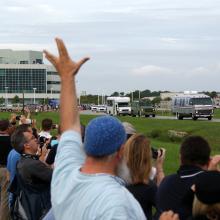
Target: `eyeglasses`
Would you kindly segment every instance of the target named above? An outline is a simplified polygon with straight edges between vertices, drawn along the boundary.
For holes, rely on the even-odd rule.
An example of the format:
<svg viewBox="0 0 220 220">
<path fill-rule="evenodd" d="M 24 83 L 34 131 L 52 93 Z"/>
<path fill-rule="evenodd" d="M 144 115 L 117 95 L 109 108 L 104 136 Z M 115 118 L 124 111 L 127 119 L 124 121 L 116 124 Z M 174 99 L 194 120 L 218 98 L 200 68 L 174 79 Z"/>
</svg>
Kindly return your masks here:
<svg viewBox="0 0 220 220">
<path fill-rule="evenodd" d="M 27 143 L 31 141 L 31 140 L 35 140 L 36 138 L 33 134 L 31 138 L 31 139 L 28 140 Z"/>
</svg>

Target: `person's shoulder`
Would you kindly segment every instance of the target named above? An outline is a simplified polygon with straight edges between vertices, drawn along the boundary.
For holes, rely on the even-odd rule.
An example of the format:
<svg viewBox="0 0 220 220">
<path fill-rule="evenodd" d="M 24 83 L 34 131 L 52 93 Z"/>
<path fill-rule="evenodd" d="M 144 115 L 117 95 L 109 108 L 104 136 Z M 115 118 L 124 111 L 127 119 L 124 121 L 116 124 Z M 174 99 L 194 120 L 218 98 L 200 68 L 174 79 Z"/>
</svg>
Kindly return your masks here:
<svg viewBox="0 0 220 220">
<path fill-rule="evenodd" d="M 21 156 L 21 158 L 18 163 L 18 166 L 27 167 L 25 168 L 32 169 L 34 167 L 38 167 L 40 165 L 47 166 L 37 158 L 37 155 L 35 159 L 35 156 L 31 157 L 32 156 L 28 157 Z"/>
<path fill-rule="evenodd" d="M 158 187 L 158 192 L 161 192 L 162 189 L 162 191 L 165 190 L 171 190 L 171 192 L 174 188 L 178 188 L 181 184 L 182 186 L 180 178 L 178 175 L 179 174 L 171 174 L 169 175 L 164 177 L 159 186 Z"/>
<path fill-rule="evenodd" d="M 110 185 L 109 188 L 107 187 L 106 191 L 112 199 L 112 201 L 117 201 L 118 205 L 121 205 L 127 207 L 128 204 L 135 204 L 136 206 L 136 201 L 133 196 L 130 192 L 124 185 L 119 183 L 115 183 L 115 184 L 114 188 L 113 185 Z"/>
<path fill-rule="evenodd" d="M 163 184 L 167 183 L 168 182 L 172 182 L 178 180 L 176 179 L 180 179 L 179 178 L 178 174 L 174 173 L 166 176 L 165 176 L 160 184 L 160 185 Z"/>
<path fill-rule="evenodd" d="M 17 162 L 20 158 L 20 154 L 16 151 L 13 149 L 9 152 L 7 162 L 10 163 L 17 163 Z"/>
<path fill-rule="evenodd" d="M 20 154 L 14 149 L 12 149 L 9 154 L 11 157 L 16 158 L 20 158 Z"/>
<path fill-rule="evenodd" d="M 144 197 L 146 195 L 150 196 L 151 195 L 155 195 L 155 194 L 157 191 L 157 186 L 155 182 L 151 181 L 147 184 L 143 184 L 145 183 L 139 184 L 132 184 L 125 187 L 134 195 L 142 196 Z"/>
<path fill-rule="evenodd" d="M 124 181 L 122 179 L 115 176 L 107 175 L 99 175 L 94 179 L 97 184 L 94 185 L 99 188 L 103 188 L 103 193 L 113 200 L 120 200 L 126 198 L 130 194 L 128 190 L 126 189 Z M 100 195 L 101 197 L 101 194 Z"/>
</svg>

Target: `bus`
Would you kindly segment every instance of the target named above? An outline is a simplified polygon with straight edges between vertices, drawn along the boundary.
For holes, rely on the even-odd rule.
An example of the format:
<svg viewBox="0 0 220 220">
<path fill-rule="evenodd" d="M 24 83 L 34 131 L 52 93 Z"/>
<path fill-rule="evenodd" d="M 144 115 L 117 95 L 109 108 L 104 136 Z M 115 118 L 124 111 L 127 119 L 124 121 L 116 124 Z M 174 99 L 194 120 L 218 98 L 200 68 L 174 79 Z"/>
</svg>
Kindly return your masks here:
<svg viewBox="0 0 220 220">
<path fill-rule="evenodd" d="M 124 115 L 129 115 L 131 114 L 130 99 L 129 97 L 107 97 L 107 114 L 114 115 L 119 115 L 117 116 Z"/>
<path fill-rule="evenodd" d="M 196 120 L 199 118 L 206 118 L 209 120 L 211 120 L 213 116 L 214 110 L 213 102 L 211 98 L 208 96 L 204 94 L 200 94 L 193 92 L 195 93 L 185 93 L 181 95 L 178 95 L 172 98 L 172 104 L 171 109 L 172 113 L 176 115 L 177 119 L 181 120 L 185 117 L 190 117 L 194 120 Z"/>
</svg>

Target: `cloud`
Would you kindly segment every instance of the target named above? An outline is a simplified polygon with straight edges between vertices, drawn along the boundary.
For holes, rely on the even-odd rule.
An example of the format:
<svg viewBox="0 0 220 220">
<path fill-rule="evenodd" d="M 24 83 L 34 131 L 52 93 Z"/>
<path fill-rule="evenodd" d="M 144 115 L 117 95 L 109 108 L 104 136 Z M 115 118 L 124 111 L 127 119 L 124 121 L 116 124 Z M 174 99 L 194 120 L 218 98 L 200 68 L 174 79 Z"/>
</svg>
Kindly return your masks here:
<svg viewBox="0 0 220 220">
<path fill-rule="evenodd" d="M 197 76 L 204 75 L 202 76 L 207 75 L 208 75 L 213 71 L 207 68 L 208 67 L 204 67 L 200 66 L 202 67 L 197 67 L 193 69 L 190 71 L 189 72 L 190 76 Z"/>
<path fill-rule="evenodd" d="M 27 8 L 26 7 L 18 6 L 7 6 L 9 7 L 5 7 L 5 11 L 6 10 L 10 12 L 23 12 L 27 10 Z"/>
<path fill-rule="evenodd" d="M 134 75 L 145 76 L 152 76 L 169 75 L 173 73 L 173 71 L 171 69 L 163 67 L 152 65 L 147 65 L 139 68 L 135 68 L 132 72 Z"/>
<path fill-rule="evenodd" d="M 123 13 L 124 14 L 128 14 L 133 13 L 138 11 L 134 9 L 136 8 L 131 7 L 127 7 L 125 8 L 121 8 L 109 9 L 100 11 L 100 12 L 115 14 L 119 14 Z"/>
<path fill-rule="evenodd" d="M 165 38 L 160 38 L 161 41 L 167 43 L 171 44 L 178 43 L 176 42 L 180 39 L 176 38 L 168 37 L 163 37 Z"/>
<path fill-rule="evenodd" d="M 2 49 L 6 49 L 21 50 L 34 50 L 41 51 L 46 48 L 49 49 L 47 48 L 53 49 L 53 44 L 50 45 L 46 44 L 39 44 L 29 43 L 31 44 L 27 43 L 6 43 L 4 44 L 0 44 L 0 48 Z"/>
</svg>

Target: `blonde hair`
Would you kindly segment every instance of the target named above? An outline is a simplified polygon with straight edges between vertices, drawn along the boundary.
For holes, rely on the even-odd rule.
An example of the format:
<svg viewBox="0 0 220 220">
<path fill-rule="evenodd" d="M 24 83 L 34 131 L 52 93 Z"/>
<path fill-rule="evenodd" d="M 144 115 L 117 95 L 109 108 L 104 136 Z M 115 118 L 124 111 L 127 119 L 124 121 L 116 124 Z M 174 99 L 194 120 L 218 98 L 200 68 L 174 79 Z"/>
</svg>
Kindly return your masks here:
<svg viewBox="0 0 220 220">
<path fill-rule="evenodd" d="M 213 220 L 220 220 L 220 203 L 210 204 L 206 204 L 200 201 L 195 195 L 193 203 L 193 216 L 195 217 L 199 215 L 203 215 L 207 217 L 208 219 Z"/>
<path fill-rule="evenodd" d="M 129 138 L 124 147 L 124 158 L 130 171 L 132 182 L 133 183 L 148 183 L 151 170 L 151 153 L 150 142 L 144 135 L 140 134 L 134 134 Z"/>
</svg>

